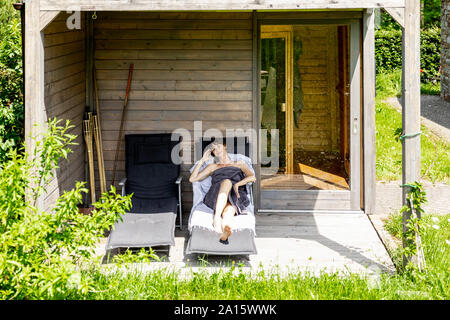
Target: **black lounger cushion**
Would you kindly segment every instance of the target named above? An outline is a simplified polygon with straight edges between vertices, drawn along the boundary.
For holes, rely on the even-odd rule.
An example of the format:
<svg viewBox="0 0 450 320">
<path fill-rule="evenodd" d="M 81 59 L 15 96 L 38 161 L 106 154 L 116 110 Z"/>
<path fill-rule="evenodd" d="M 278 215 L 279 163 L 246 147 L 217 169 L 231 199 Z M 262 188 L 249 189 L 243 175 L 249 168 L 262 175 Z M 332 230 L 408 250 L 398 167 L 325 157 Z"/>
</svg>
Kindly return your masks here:
<svg viewBox="0 0 450 320">
<path fill-rule="evenodd" d="M 126 169 L 127 173 L 126 190 L 126 194 L 133 194 L 131 213 L 150 213 L 177 212 L 177 186 L 175 182 L 180 173 L 180 166 L 172 163 L 171 158 L 171 154 L 173 147 L 180 141 L 171 141 L 171 134 L 132 134 L 126 136 Z"/>
<path fill-rule="evenodd" d="M 133 195 L 132 200 L 132 209 L 129 211 L 132 213 L 171 213 L 176 214 L 177 210 L 177 205 L 178 201 L 176 197 L 155 199 L 140 198 Z"/>
</svg>

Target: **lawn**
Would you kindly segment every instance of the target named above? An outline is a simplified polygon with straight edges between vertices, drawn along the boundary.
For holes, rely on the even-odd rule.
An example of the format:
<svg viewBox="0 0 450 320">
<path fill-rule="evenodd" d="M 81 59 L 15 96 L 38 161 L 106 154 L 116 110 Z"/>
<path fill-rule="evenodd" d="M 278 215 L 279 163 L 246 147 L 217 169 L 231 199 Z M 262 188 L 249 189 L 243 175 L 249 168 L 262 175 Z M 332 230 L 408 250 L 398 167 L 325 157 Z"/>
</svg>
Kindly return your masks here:
<svg viewBox="0 0 450 320">
<path fill-rule="evenodd" d="M 391 74 L 380 74 L 377 78 L 376 121 L 376 172 L 377 180 L 400 180 L 402 167 L 402 149 L 401 142 L 396 140 L 395 135 L 396 130 L 402 127 L 402 120 L 401 113 L 384 101 L 387 97 L 400 95 L 401 89 L 401 73 L 396 72 Z M 434 135 L 425 127 L 421 126 L 422 135 L 421 136 L 421 170 L 422 178 L 434 182 L 438 181 L 448 183 L 450 182 L 450 145 L 443 140 L 438 138 Z"/>
</svg>

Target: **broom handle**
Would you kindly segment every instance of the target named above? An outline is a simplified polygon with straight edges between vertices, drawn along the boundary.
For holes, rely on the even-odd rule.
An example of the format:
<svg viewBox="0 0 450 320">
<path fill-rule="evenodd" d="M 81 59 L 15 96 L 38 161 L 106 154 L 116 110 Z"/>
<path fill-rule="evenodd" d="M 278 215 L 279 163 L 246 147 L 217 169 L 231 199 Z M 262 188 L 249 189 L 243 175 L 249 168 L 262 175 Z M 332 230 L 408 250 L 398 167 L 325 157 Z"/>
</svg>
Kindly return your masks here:
<svg viewBox="0 0 450 320">
<path fill-rule="evenodd" d="M 106 187 L 104 183 L 104 174 L 103 159 L 101 143 L 101 136 L 99 132 L 98 121 L 98 116 L 94 114 L 93 119 L 94 139 L 96 147 L 98 164 L 99 175 L 100 185 L 100 193 L 102 194 L 106 191 Z"/>
<path fill-rule="evenodd" d="M 95 182 L 93 157 L 92 148 L 92 132 L 90 127 L 91 119 L 89 116 L 89 120 L 84 120 L 85 132 L 85 136 L 87 147 L 88 157 L 89 161 L 90 177 L 91 204 L 95 202 L 96 201 L 95 188 Z"/>
<path fill-rule="evenodd" d="M 93 81 L 95 97 L 96 109 L 96 115 L 94 125 L 95 138 L 97 150 L 98 165 L 99 169 L 100 188 L 101 193 L 106 192 L 106 182 L 104 164 L 103 150 L 103 146 L 101 134 L 100 113 L 99 101 L 98 96 L 98 91 L 95 64 L 93 70 Z"/>
<path fill-rule="evenodd" d="M 121 122 L 119 131 L 119 135 L 117 143 L 116 151 L 113 169 L 112 185 L 114 186 L 115 180 L 116 165 L 117 165 L 119 151 L 121 144 L 121 140 L 122 138 L 124 121 L 126 113 L 126 109 L 128 104 L 128 99 L 131 86 L 132 76 L 134 68 L 134 64 L 130 64 L 130 66 L 128 80 L 126 92 L 123 109 L 122 112 Z"/>
</svg>

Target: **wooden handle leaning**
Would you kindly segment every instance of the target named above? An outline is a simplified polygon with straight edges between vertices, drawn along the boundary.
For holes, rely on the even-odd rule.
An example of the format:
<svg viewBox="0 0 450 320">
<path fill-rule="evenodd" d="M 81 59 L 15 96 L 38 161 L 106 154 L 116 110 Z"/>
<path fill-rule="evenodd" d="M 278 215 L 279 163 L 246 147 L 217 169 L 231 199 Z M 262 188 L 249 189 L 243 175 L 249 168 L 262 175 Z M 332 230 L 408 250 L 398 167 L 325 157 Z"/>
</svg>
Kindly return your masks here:
<svg viewBox="0 0 450 320">
<path fill-rule="evenodd" d="M 134 64 L 130 64 L 130 66 L 128 80 L 125 99 L 123 108 L 122 113 L 121 122 L 120 126 L 118 139 L 117 144 L 113 169 L 112 185 L 114 185 L 115 181 L 115 177 L 116 167 L 118 159 L 118 156 L 121 144 L 122 137 L 123 131 L 123 127 L 126 113 L 126 109 L 128 104 L 128 99 L 131 86 L 132 76 L 134 68 Z"/>
<path fill-rule="evenodd" d="M 92 140 L 93 136 L 92 127 L 92 120 L 90 114 L 88 116 L 88 120 L 83 120 L 83 124 L 84 134 L 85 139 L 87 148 L 89 164 L 90 186 L 91 200 L 91 204 L 95 202 L 96 202 L 95 185 L 94 161 L 93 156 L 93 147 Z"/>
</svg>

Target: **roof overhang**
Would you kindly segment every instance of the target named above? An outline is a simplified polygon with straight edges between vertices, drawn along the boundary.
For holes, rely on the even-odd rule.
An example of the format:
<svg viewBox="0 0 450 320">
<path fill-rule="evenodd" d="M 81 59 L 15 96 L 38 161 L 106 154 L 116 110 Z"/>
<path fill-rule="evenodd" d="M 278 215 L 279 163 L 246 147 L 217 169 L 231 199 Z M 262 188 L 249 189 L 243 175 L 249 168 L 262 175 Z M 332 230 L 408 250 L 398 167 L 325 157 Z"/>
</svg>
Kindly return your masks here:
<svg viewBox="0 0 450 320">
<path fill-rule="evenodd" d="M 403 8 L 405 5 L 405 0 L 362 0 L 358 1 L 352 0 L 226 0 L 222 1 L 212 0 L 67 0 L 63 1 L 59 0 L 40 0 L 40 10 L 53 11 L 64 11 L 68 10 L 89 11 L 174 11 L 189 11 L 194 10 L 198 11 L 217 10 L 293 10 L 316 9 L 350 9 L 383 8 L 387 7 L 394 8 Z"/>
</svg>

